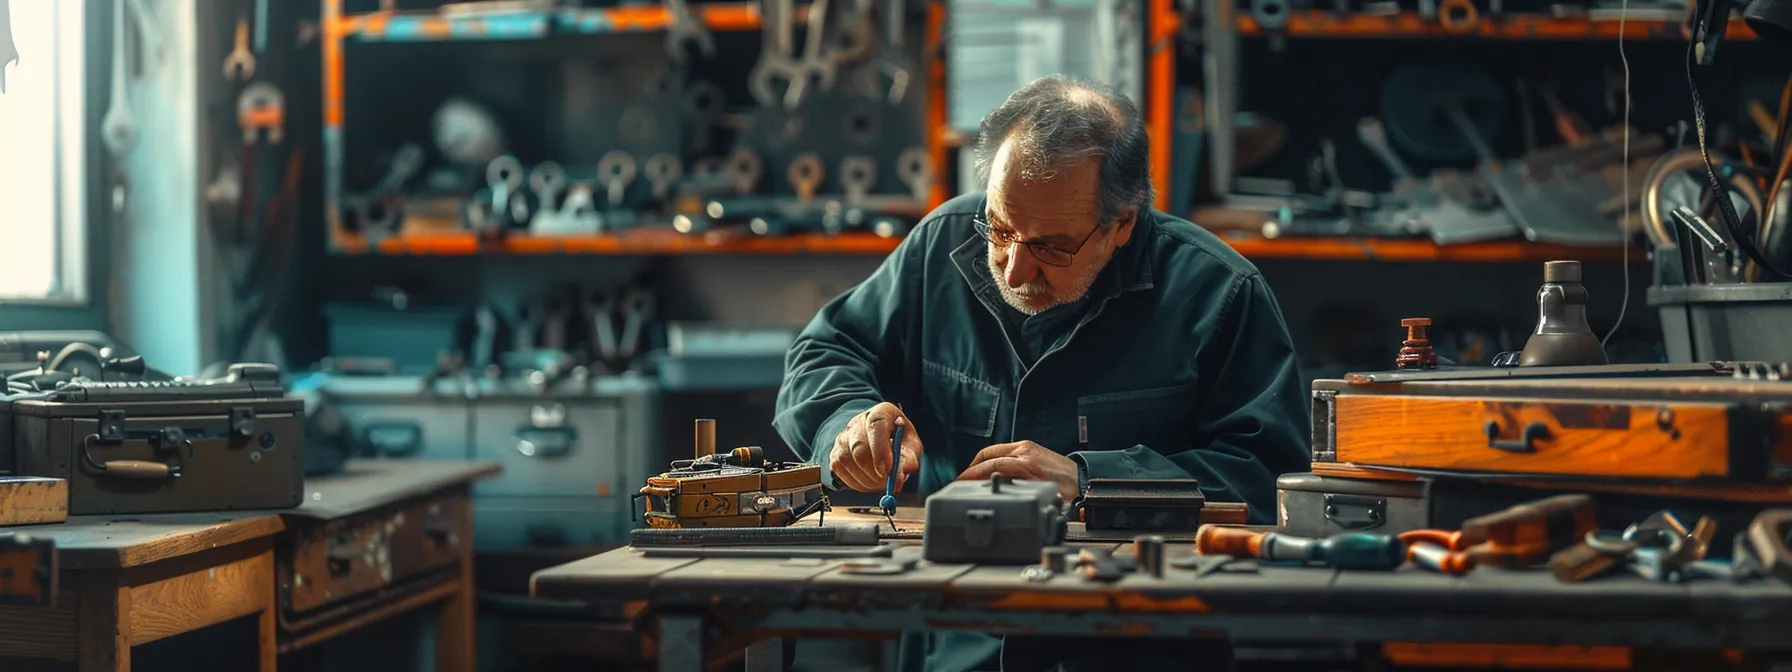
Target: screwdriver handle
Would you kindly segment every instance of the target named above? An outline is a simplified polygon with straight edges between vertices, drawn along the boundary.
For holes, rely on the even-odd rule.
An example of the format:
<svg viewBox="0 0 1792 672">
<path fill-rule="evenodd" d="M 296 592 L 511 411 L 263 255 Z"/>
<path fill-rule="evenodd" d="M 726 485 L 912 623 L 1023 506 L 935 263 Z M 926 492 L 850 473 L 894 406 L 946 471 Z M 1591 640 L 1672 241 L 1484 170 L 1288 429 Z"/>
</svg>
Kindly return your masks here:
<svg viewBox="0 0 1792 672">
<path fill-rule="evenodd" d="M 896 511 L 896 504 L 895 489 L 900 466 L 900 447 L 905 427 L 898 421 L 893 431 L 891 440 L 892 452 L 892 462 L 886 483 L 886 491 L 880 502 L 880 508 L 885 516 L 893 516 Z"/>
<path fill-rule="evenodd" d="M 1210 524 L 1201 526 L 1196 533 L 1195 553 L 1202 555 L 1223 555 L 1239 558 L 1258 558 L 1265 536 L 1270 533 L 1255 532 L 1239 527 Z"/>
</svg>

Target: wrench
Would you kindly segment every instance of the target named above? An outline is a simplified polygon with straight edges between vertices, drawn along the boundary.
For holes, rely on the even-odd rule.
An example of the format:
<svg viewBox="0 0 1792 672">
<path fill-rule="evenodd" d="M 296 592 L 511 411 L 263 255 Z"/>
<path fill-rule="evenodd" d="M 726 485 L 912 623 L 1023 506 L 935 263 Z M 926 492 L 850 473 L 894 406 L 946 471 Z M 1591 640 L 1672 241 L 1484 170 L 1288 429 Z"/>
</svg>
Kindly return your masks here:
<svg viewBox="0 0 1792 672">
<path fill-rule="evenodd" d="M 612 150 L 601 157 L 597 170 L 599 183 L 606 188 L 609 202 L 613 206 L 621 205 L 626 195 L 627 190 L 635 178 L 637 166 L 633 156 L 622 150 Z"/>
<path fill-rule="evenodd" d="M 558 163 L 551 161 L 545 161 L 537 165 L 530 173 L 529 180 L 530 187 L 539 200 L 539 206 L 543 211 L 553 209 L 560 193 L 566 184 L 566 177 L 563 167 Z"/>
<path fill-rule="evenodd" d="M 876 175 L 875 160 L 868 156 L 849 156 L 842 160 L 840 168 L 840 181 L 845 191 L 847 203 L 850 207 L 858 208 L 875 182 Z"/>
<path fill-rule="evenodd" d="M 731 155 L 727 168 L 731 178 L 731 185 L 738 194 L 746 194 L 752 192 L 762 175 L 763 171 L 763 162 L 757 154 L 745 149 L 738 149 Z"/>
<path fill-rule="evenodd" d="M 923 147 L 913 147 L 901 153 L 897 159 L 898 175 L 903 182 L 910 187 L 913 198 L 919 201 L 926 201 L 933 185 L 933 167 L 929 156 Z"/>
<path fill-rule="evenodd" d="M 904 0 L 888 0 L 885 22 L 886 31 L 885 44 L 879 51 L 878 58 L 869 66 L 861 69 L 858 74 L 858 81 L 861 92 L 874 100 L 883 100 L 892 105 L 900 105 L 905 95 L 914 67 L 903 46 L 906 12 Z M 889 82 L 888 86 L 883 83 L 886 77 Z"/>
<path fill-rule="evenodd" d="M 9 0 L 0 0 L 0 93 L 5 93 L 5 69 L 9 63 L 17 63 L 20 55 L 17 50 L 12 36 L 10 22 Z"/>
<path fill-rule="evenodd" d="M 713 57 L 715 49 L 713 38 L 700 18 L 692 14 L 686 0 L 665 0 L 671 20 L 671 25 L 667 28 L 666 47 L 669 56 L 675 63 L 683 63 L 685 58 L 683 46 L 684 42 L 695 42 L 704 58 Z"/>
<path fill-rule="evenodd" d="M 749 75 L 750 90 L 761 107 L 772 108 L 778 99 L 774 91 L 774 83 L 780 79 L 791 81 L 802 74 L 802 69 L 794 55 L 791 21 L 794 12 L 791 0 L 761 0 L 762 25 L 768 35 L 761 47 L 760 58 Z"/>
<path fill-rule="evenodd" d="M 1398 155 L 1390 145 L 1382 122 L 1374 117 L 1364 117 L 1358 122 L 1357 132 L 1360 142 L 1370 150 L 1384 165 L 1397 180 L 1415 179 L 1415 174 L 1411 169 Z"/>
<path fill-rule="evenodd" d="M 824 39 L 830 0 L 815 0 L 810 4 L 805 40 L 805 47 L 801 63 L 804 69 L 802 75 L 792 79 L 784 99 L 786 110 L 796 110 L 807 96 L 810 75 L 817 77 L 822 90 L 829 90 L 834 86 L 836 74 L 835 63 L 824 49 Z"/>
<path fill-rule="evenodd" d="M 524 180 L 524 170 L 520 160 L 511 155 L 501 155 L 487 164 L 486 178 L 492 194 L 492 212 L 502 215 L 510 212 L 509 199 L 522 187 Z"/>
<path fill-rule="evenodd" d="M 671 187 L 682 177 L 682 167 L 678 157 L 670 153 L 659 153 L 649 158 L 644 167 L 645 176 L 651 186 L 653 198 L 659 201 L 667 200 Z"/>
<path fill-rule="evenodd" d="M 816 154 L 812 152 L 797 156 L 789 166 L 787 174 L 788 179 L 796 191 L 799 202 L 807 203 L 812 200 L 823 179 L 823 167 L 821 158 Z"/>
<path fill-rule="evenodd" d="M 110 103 L 102 121 L 102 140 L 115 158 L 120 158 L 133 147 L 137 132 L 137 127 L 126 97 L 126 78 L 124 26 L 124 3 L 118 3 L 114 5 L 113 46 L 113 66 Z"/>
<path fill-rule="evenodd" d="M 223 71 L 227 79 L 240 82 L 246 81 L 253 76 L 256 66 L 256 60 L 250 48 L 248 16 L 240 16 L 236 25 L 234 50 L 226 56 L 223 67 Z"/>
<path fill-rule="evenodd" d="M 271 82 L 259 81 L 245 87 L 239 97 L 238 107 L 239 125 L 243 131 L 245 144 L 253 144 L 259 133 L 264 130 L 269 144 L 279 144 L 283 139 L 284 107 L 283 93 Z"/>
<path fill-rule="evenodd" d="M 159 66 L 165 56 L 165 40 L 155 16 L 144 0 L 129 0 L 129 8 L 140 39 L 140 44 L 144 57 L 144 69 L 148 70 Z"/>
</svg>

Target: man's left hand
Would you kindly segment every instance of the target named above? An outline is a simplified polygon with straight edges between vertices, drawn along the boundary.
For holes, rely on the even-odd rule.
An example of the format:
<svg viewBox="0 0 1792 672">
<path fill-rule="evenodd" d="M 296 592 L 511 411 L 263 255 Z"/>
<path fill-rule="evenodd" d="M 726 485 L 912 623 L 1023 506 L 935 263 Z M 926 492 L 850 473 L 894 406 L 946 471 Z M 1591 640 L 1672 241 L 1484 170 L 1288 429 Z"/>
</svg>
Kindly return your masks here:
<svg viewBox="0 0 1792 672">
<path fill-rule="evenodd" d="M 989 446 L 978 453 L 969 467 L 959 476 L 957 480 L 985 480 L 997 472 L 1008 478 L 1057 482 L 1060 487 L 1060 493 L 1066 503 L 1072 502 L 1080 494 L 1077 464 L 1069 458 L 1032 441 L 1020 441 Z"/>
</svg>

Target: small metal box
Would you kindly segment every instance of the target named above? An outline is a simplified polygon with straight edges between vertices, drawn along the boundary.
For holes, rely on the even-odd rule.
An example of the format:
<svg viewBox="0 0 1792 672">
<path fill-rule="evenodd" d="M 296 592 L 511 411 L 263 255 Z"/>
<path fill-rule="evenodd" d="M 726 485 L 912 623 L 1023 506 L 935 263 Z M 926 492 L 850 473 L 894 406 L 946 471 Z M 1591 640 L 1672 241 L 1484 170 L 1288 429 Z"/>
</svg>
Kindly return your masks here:
<svg viewBox="0 0 1792 672">
<path fill-rule="evenodd" d="M 961 481 L 952 483 L 929 497 L 925 505 L 925 529 L 923 555 L 927 561 L 941 563 L 1030 564 L 1038 561 L 1044 547 L 1063 544 L 1067 533 L 1067 522 L 1058 485 L 1044 481 L 1014 480 L 998 475 L 986 481 Z"/>
</svg>

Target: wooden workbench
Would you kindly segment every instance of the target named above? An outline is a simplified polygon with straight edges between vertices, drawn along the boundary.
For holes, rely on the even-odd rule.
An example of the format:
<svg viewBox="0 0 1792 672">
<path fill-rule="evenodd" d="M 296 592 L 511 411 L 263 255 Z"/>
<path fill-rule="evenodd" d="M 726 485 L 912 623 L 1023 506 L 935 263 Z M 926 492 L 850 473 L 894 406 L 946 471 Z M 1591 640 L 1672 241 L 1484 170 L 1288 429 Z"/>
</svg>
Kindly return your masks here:
<svg viewBox="0 0 1792 672">
<path fill-rule="evenodd" d="M 0 606 L 0 657 L 43 658 L 77 663 L 80 670 L 129 670 L 132 647 L 251 615 L 259 616 L 258 670 L 272 672 L 277 654 L 319 642 L 402 612 L 432 604 L 441 604 L 436 624 L 439 669 L 472 670 L 475 665 L 470 509 L 463 512 L 457 563 L 414 581 L 398 581 L 336 604 L 324 614 L 298 619 L 286 611 L 281 572 L 298 540 L 320 528 L 409 506 L 464 506 L 472 480 L 499 472 L 498 464 L 486 462 L 352 460 L 336 475 L 308 480 L 304 505 L 290 510 L 120 516 L 72 516 L 67 523 L 2 528 L 0 534 L 24 534 L 55 540 L 60 558 L 60 585 L 56 604 L 38 607 Z"/>
<path fill-rule="evenodd" d="M 832 637 L 942 629 L 974 630 L 997 634 L 1182 637 L 1199 632 L 1246 642 L 1306 641 L 1411 646 L 1547 645 L 1646 649 L 1784 651 L 1792 648 L 1784 634 L 1792 625 L 1792 587 L 1776 582 L 1741 584 L 1706 579 L 1676 586 L 1624 575 L 1575 584 L 1561 584 L 1546 571 L 1510 571 L 1482 567 L 1460 578 L 1409 568 L 1385 573 L 1264 565 L 1249 573 L 1224 571 L 1197 578 L 1192 570 L 1168 569 L 1163 579 L 1133 573 L 1115 584 L 1091 582 L 1071 574 L 1034 582 L 1022 577 L 1021 568 L 921 564 L 904 574 L 886 576 L 845 574 L 835 561 L 646 558 L 633 548 L 622 548 L 535 574 L 532 589 L 536 597 L 597 605 L 623 603 L 639 614 L 637 629 L 658 639 L 659 669 L 683 672 L 704 669 L 707 655 L 746 648 L 749 668 L 776 667 L 783 652 L 775 637 Z M 1165 554 L 1170 560 L 1191 553 L 1190 545 L 1174 543 Z M 897 554 L 919 554 L 918 545 L 897 550 Z"/>
</svg>

